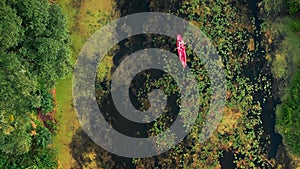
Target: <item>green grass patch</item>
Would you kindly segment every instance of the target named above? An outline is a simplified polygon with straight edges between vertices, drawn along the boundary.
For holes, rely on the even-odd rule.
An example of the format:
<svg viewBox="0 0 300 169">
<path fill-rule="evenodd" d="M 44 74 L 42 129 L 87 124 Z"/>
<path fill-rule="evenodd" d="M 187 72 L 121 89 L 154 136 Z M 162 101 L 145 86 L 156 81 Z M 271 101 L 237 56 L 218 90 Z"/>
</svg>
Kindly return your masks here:
<svg viewBox="0 0 300 169">
<path fill-rule="evenodd" d="M 55 114 L 57 121 L 58 119 L 59 130 L 54 139 L 54 144 L 55 146 L 58 150 L 58 157 L 59 163 L 60 168 L 71 168 L 73 158 L 70 152 L 70 148 L 69 145 L 71 142 L 76 130 L 80 127 L 76 114 L 73 108 L 72 107 L 72 78 L 73 77 L 69 76 L 67 78 L 59 80 L 57 83 L 56 87 L 57 95 L 57 101 L 58 107 L 56 115 Z"/>
<path fill-rule="evenodd" d="M 56 88 L 57 112 L 55 116 L 58 122 L 58 126 L 59 128 L 57 133 L 54 138 L 54 145 L 58 151 L 59 168 L 71 168 L 75 161 L 72 156 L 69 145 L 71 143 L 73 136 L 75 132 L 80 126 L 75 112 L 72 106 L 72 78 L 71 74 L 65 78 L 57 81 Z M 71 44 L 72 54 L 71 61 L 74 65 L 78 54 L 82 47 L 84 43 L 83 38 L 78 35 L 73 29 L 76 25 L 76 17 L 79 10 L 75 9 L 70 5 L 72 1 L 70 0 L 59 0 L 58 2 L 67 18 L 68 24 L 68 29 L 71 35 Z"/>
<path fill-rule="evenodd" d="M 73 0 L 58 0 L 57 2 L 60 6 L 61 7 L 63 12 L 66 16 L 68 23 L 68 30 L 72 30 L 72 29 L 74 26 L 76 22 L 76 20 L 77 10 L 71 5 L 72 1 Z"/>
<path fill-rule="evenodd" d="M 71 35 L 72 40 L 72 44 L 71 46 L 73 53 L 72 59 L 72 63 L 75 63 L 78 55 L 80 52 L 86 41 L 86 39 L 78 34 L 79 33 L 73 32 Z"/>
<path fill-rule="evenodd" d="M 75 65 L 77 57 L 88 38 L 93 33 L 110 20 L 111 16 L 112 6 L 112 0 L 104 1 L 100 3 L 96 0 L 83 0 L 79 1 L 71 0 L 57 0 L 67 18 L 68 24 L 68 29 L 71 35 L 71 44 L 72 54 L 71 61 Z M 54 139 L 54 145 L 57 149 L 59 153 L 58 155 L 59 167 L 64 169 L 72 167 L 75 161 L 72 156 L 70 149 L 70 144 L 76 131 L 80 126 L 76 113 L 72 106 L 72 74 L 65 78 L 58 81 L 56 87 L 56 97 L 58 106 L 56 115 L 55 115 L 58 122 L 59 129 Z M 99 78 L 104 77 L 108 70 L 108 68 L 112 66 L 111 58 L 105 57 L 107 58 L 103 64 L 99 66 L 99 71 L 104 73 L 102 74 L 98 74 Z M 87 9 L 90 12 L 86 13 Z"/>
</svg>

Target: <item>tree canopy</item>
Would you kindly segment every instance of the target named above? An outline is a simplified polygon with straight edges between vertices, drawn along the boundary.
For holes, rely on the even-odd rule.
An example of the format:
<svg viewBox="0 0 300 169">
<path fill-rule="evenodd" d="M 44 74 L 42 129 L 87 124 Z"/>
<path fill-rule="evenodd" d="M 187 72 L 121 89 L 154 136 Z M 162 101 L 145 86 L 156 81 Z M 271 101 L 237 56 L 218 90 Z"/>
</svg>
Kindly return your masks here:
<svg viewBox="0 0 300 169">
<path fill-rule="evenodd" d="M 5 168 L 13 166 L 20 168 L 27 167 L 31 165 L 45 165 L 33 162 L 39 158 L 39 154 L 49 154 L 47 146 L 51 141 L 51 132 L 41 124 L 38 124 L 41 129 L 36 129 L 37 135 L 31 134 L 33 129 L 31 123 L 35 121 L 37 123 L 36 113 L 38 109 L 52 111 L 44 107 L 48 107 L 53 98 L 49 96 L 49 92 L 54 86 L 56 80 L 65 76 L 70 69 L 70 55 L 71 53 L 69 48 L 70 38 L 66 28 L 66 20 L 59 6 L 55 4 L 51 4 L 46 0 L 0 0 L 0 68 L 0 143 L 0 168 Z M 31 160 L 24 162 L 25 153 L 32 156 Z M 53 168 L 49 166 L 45 168 Z"/>
</svg>

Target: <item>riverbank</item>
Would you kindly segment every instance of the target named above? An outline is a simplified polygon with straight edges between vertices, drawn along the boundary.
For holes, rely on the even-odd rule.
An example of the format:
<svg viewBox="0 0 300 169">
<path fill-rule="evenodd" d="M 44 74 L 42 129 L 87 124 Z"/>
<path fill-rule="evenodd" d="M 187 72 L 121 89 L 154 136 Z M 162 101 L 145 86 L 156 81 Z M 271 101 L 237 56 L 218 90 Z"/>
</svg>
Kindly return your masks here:
<svg viewBox="0 0 300 169">
<path fill-rule="evenodd" d="M 299 168 L 299 159 L 295 154 L 295 147 L 292 148 L 287 145 L 297 146 L 295 144 L 296 141 L 295 130 L 299 130 L 296 124 L 297 112 L 287 112 L 288 109 L 292 110 L 293 104 L 288 104 L 290 108 L 286 109 L 286 101 L 290 99 L 292 96 L 290 92 L 292 78 L 299 67 L 300 61 L 299 52 L 300 54 L 300 13 L 291 14 L 287 6 L 278 1 L 279 4 L 268 4 L 268 1 L 264 1 L 260 3 L 261 9 L 261 15 L 264 19 L 265 23 L 263 27 L 264 31 L 263 40 L 266 50 L 266 58 L 271 66 L 271 68 L 274 79 L 272 84 L 273 88 L 272 92 L 274 97 L 279 101 L 279 103 L 276 108 L 276 131 L 282 135 L 283 139 L 283 145 L 280 146 L 280 151 L 277 153 L 278 167 L 285 168 Z M 268 15 L 268 14 L 274 12 L 277 14 Z M 285 109 L 282 108 L 284 104 Z"/>
<path fill-rule="evenodd" d="M 111 0 L 100 1 L 94 0 L 84 0 L 80 1 L 68 0 L 57 0 L 57 2 L 62 8 L 68 20 L 68 28 L 71 35 L 72 45 L 71 43 L 72 53 L 72 60 L 73 64 L 74 64 L 79 53 L 84 44 L 89 37 L 104 24 L 109 21 L 112 15 L 113 11 L 113 1 Z M 64 169 L 72 168 L 77 165 L 77 163 L 72 154 L 71 150 L 70 145 L 75 134 L 77 130 L 81 128 L 75 111 L 72 105 L 72 75 L 70 74 L 64 79 L 59 80 L 56 85 L 57 97 L 57 112 L 55 116 L 58 122 L 59 129 L 54 139 L 53 145 L 57 148 L 58 154 L 59 168 Z"/>
</svg>

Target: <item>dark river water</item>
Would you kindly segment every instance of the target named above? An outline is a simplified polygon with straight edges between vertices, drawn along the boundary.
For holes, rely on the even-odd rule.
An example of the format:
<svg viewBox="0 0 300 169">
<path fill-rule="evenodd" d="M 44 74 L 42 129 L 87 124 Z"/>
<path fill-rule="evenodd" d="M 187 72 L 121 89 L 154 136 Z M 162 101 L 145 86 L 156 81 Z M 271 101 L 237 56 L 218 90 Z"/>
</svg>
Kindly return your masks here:
<svg viewBox="0 0 300 169">
<path fill-rule="evenodd" d="M 262 106 L 262 112 L 261 117 L 264 131 L 262 140 L 260 141 L 262 147 L 266 147 L 266 151 L 268 152 L 268 158 L 275 158 L 279 145 L 282 144 L 282 137 L 275 132 L 275 111 L 276 105 L 280 102 L 276 98 L 262 91 L 258 91 L 254 93 L 254 100 L 260 102 Z M 253 83 L 258 83 L 254 79 L 259 74 L 266 74 L 269 81 L 273 82 L 274 80 L 271 72 L 271 68 L 269 67 L 267 62 L 264 58 L 262 51 L 264 49 L 260 49 L 257 53 L 257 57 L 252 63 L 245 67 L 243 72 L 244 76 L 248 77 L 253 80 Z M 146 137 L 147 135 L 146 131 L 151 127 L 151 124 L 147 125 L 130 123 L 120 115 L 117 113 L 111 114 L 118 123 L 128 123 L 128 126 L 125 128 L 121 126 L 115 125 L 114 126 L 117 130 L 125 134 L 132 136 L 136 135 L 135 131 L 136 132 L 140 132 L 140 137 Z M 140 0 L 133 0 L 129 1 L 122 1 L 122 3 L 117 3 L 117 7 L 120 11 L 121 16 L 139 12 L 145 12 L 149 11 L 147 2 Z M 119 52 L 114 58 L 114 62 L 117 66 L 124 55 L 129 54 L 135 51 L 146 48 L 144 47 L 146 46 L 138 45 L 145 41 L 145 37 L 141 36 L 132 37 L 132 46 L 136 46 L 130 49 L 126 48 L 121 48 L 126 44 L 126 40 L 119 43 L 120 47 Z M 249 9 L 252 13 L 256 21 L 255 23 L 258 31 L 260 31 L 260 25 L 262 24 L 262 20 L 258 16 L 258 8 L 257 6 L 258 0 L 247 0 L 247 2 Z M 223 168 L 228 169 L 235 168 L 233 161 L 234 156 L 232 152 L 224 152 L 223 155 L 224 157 L 219 160 Z M 128 158 L 113 156 L 114 159 L 120 163 L 120 166 L 130 169 L 135 167 L 132 162 L 132 159 Z M 259 44 L 261 40 L 260 34 L 256 34 L 254 39 L 256 44 Z M 106 105 L 105 107 L 112 109 L 110 110 L 105 110 L 105 112 L 117 112 L 112 106 Z M 270 136 L 270 146 L 268 143 L 267 136 Z M 263 102 L 264 97 L 267 99 Z M 175 113 L 177 110 L 175 107 Z"/>
<path fill-rule="evenodd" d="M 265 136 L 268 135 L 270 136 L 270 145 L 268 148 L 268 158 L 275 158 L 277 153 L 278 147 L 282 142 L 282 138 L 275 130 L 275 124 L 276 116 L 275 112 L 277 104 L 280 103 L 278 98 L 276 98 L 274 93 L 269 94 L 259 91 L 254 94 L 254 100 L 260 101 L 262 108 L 262 112 L 261 117 L 263 125 L 264 133 Z M 253 81 L 256 74 L 257 76 L 259 72 L 267 76 L 268 81 L 272 82 L 272 86 L 273 88 L 276 82 L 271 72 L 271 68 L 268 64 L 266 59 L 264 59 L 263 49 L 260 47 L 256 59 L 250 66 L 250 68 L 247 74 Z M 255 25 L 258 32 L 262 31 L 261 30 L 261 25 L 263 22 L 261 18 L 259 18 L 258 4 L 261 0 L 247 0 L 249 8 L 252 12 L 255 19 Z M 258 34 L 254 36 L 255 44 L 260 44 L 261 40 L 261 36 L 262 35 Z M 262 141 L 262 144 L 266 144 L 267 141 Z M 266 98 L 265 103 L 263 100 L 264 96 Z"/>
<path fill-rule="evenodd" d="M 275 113 L 277 104 L 280 104 L 279 99 L 276 98 L 274 93 L 269 94 L 263 90 L 259 90 L 254 93 L 254 101 L 260 101 L 262 108 L 261 120 L 262 120 L 263 133 L 262 137 L 260 141 L 260 146 L 266 150 L 269 159 L 276 158 L 276 156 L 279 146 L 282 145 L 282 136 L 276 133 L 275 126 L 276 115 Z M 267 61 L 264 57 L 263 50 L 260 46 L 259 49 L 253 62 L 245 67 L 243 73 L 245 77 L 249 77 L 252 81 L 253 84 L 258 83 L 255 79 L 260 73 L 266 76 L 268 81 L 272 82 L 272 89 L 276 82 L 277 81 L 273 78 L 271 69 L 267 62 Z M 255 26 L 257 31 L 260 32 L 261 30 L 261 25 L 263 22 L 263 20 L 259 18 L 259 11 L 258 6 L 259 0 L 247 0 L 247 5 L 249 10 L 252 14 L 255 19 Z M 224 152 L 223 155 L 224 156 L 220 161 L 222 168 L 227 169 L 231 169 L 236 167 L 233 163 L 233 152 Z M 258 47 L 262 39 L 260 34 L 258 33 L 252 37 L 254 37 L 255 45 L 258 44 Z M 270 141 L 270 144 L 267 142 Z"/>
</svg>

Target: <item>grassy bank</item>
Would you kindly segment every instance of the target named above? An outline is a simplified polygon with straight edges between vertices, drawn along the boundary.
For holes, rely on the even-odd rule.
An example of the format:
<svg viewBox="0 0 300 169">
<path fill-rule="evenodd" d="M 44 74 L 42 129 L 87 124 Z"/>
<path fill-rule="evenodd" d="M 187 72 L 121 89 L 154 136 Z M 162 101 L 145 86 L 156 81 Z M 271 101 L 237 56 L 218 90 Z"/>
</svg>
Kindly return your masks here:
<svg viewBox="0 0 300 169">
<path fill-rule="evenodd" d="M 70 152 L 70 148 L 69 145 L 75 132 L 80 126 L 75 112 L 71 105 L 72 101 L 72 78 L 73 77 L 69 76 L 68 77 L 59 81 L 56 87 L 57 91 L 57 96 L 58 110 L 56 114 L 56 118 L 58 121 L 59 126 L 59 130 L 57 134 L 54 139 L 54 144 L 58 150 L 58 156 L 59 164 L 60 168 L 71 168 L 71 165 L 76 161 L 74 161 Z"/>
<path fill-rule="evenodd" d="M 266 20 L 267 30 L 265 33 L 265 37 L 269 44 L 267 54 L 266 56 L 272 66 L 272 71 L 275 78 L 275 83 L 277 83 L 277 91 L 276 95 L 280 98 L 282 102 L 276 109 L 276 130 L 282 135 L 284 144 L 292 161 L 289 168 L 300 168 L 299 153 L 300 155 L 299 132 L 299 86 L 299 76 L 300 56 L 299 58 L 300 50 L 300 16 L 299 10 L 292 14 L 287 12 L 288 10 L 284 8 L 280 9 L 278 6 L 277 9 L 283 13 L 281 15 L 273 20 Z"/>
<path fill-rule="evenodd" d="M 68 28 L 71 35 L 72 45 L 72 62 L 75 63 L 78 55 L 81 49 L 88 38 L 97 30 L 104 24 L 108 22 L 110 18 L 113 8 L 113 1 L 109 0 L 103 0 L 99 1 L 95 0 L 85 0 L 76 2 L 71 0 L 58 0 L 57 2 L 62 8 L 68 19 Z M 57 134 L 54 139 L 54 145 L 58 149 L 58 153 L 59 168 L 67 169 L 72 167 L 76 162 L 72 156 L 70 146 L 73 137 L 76 131 L 80 126 L 76 113 L 72 106 L 72 76 L 71 74 L 64 79 L 59 80 L 56 85 L 58 110 L 56 114 L 56 119 L 58 120 L 59 130 Z"/>
</svg>

